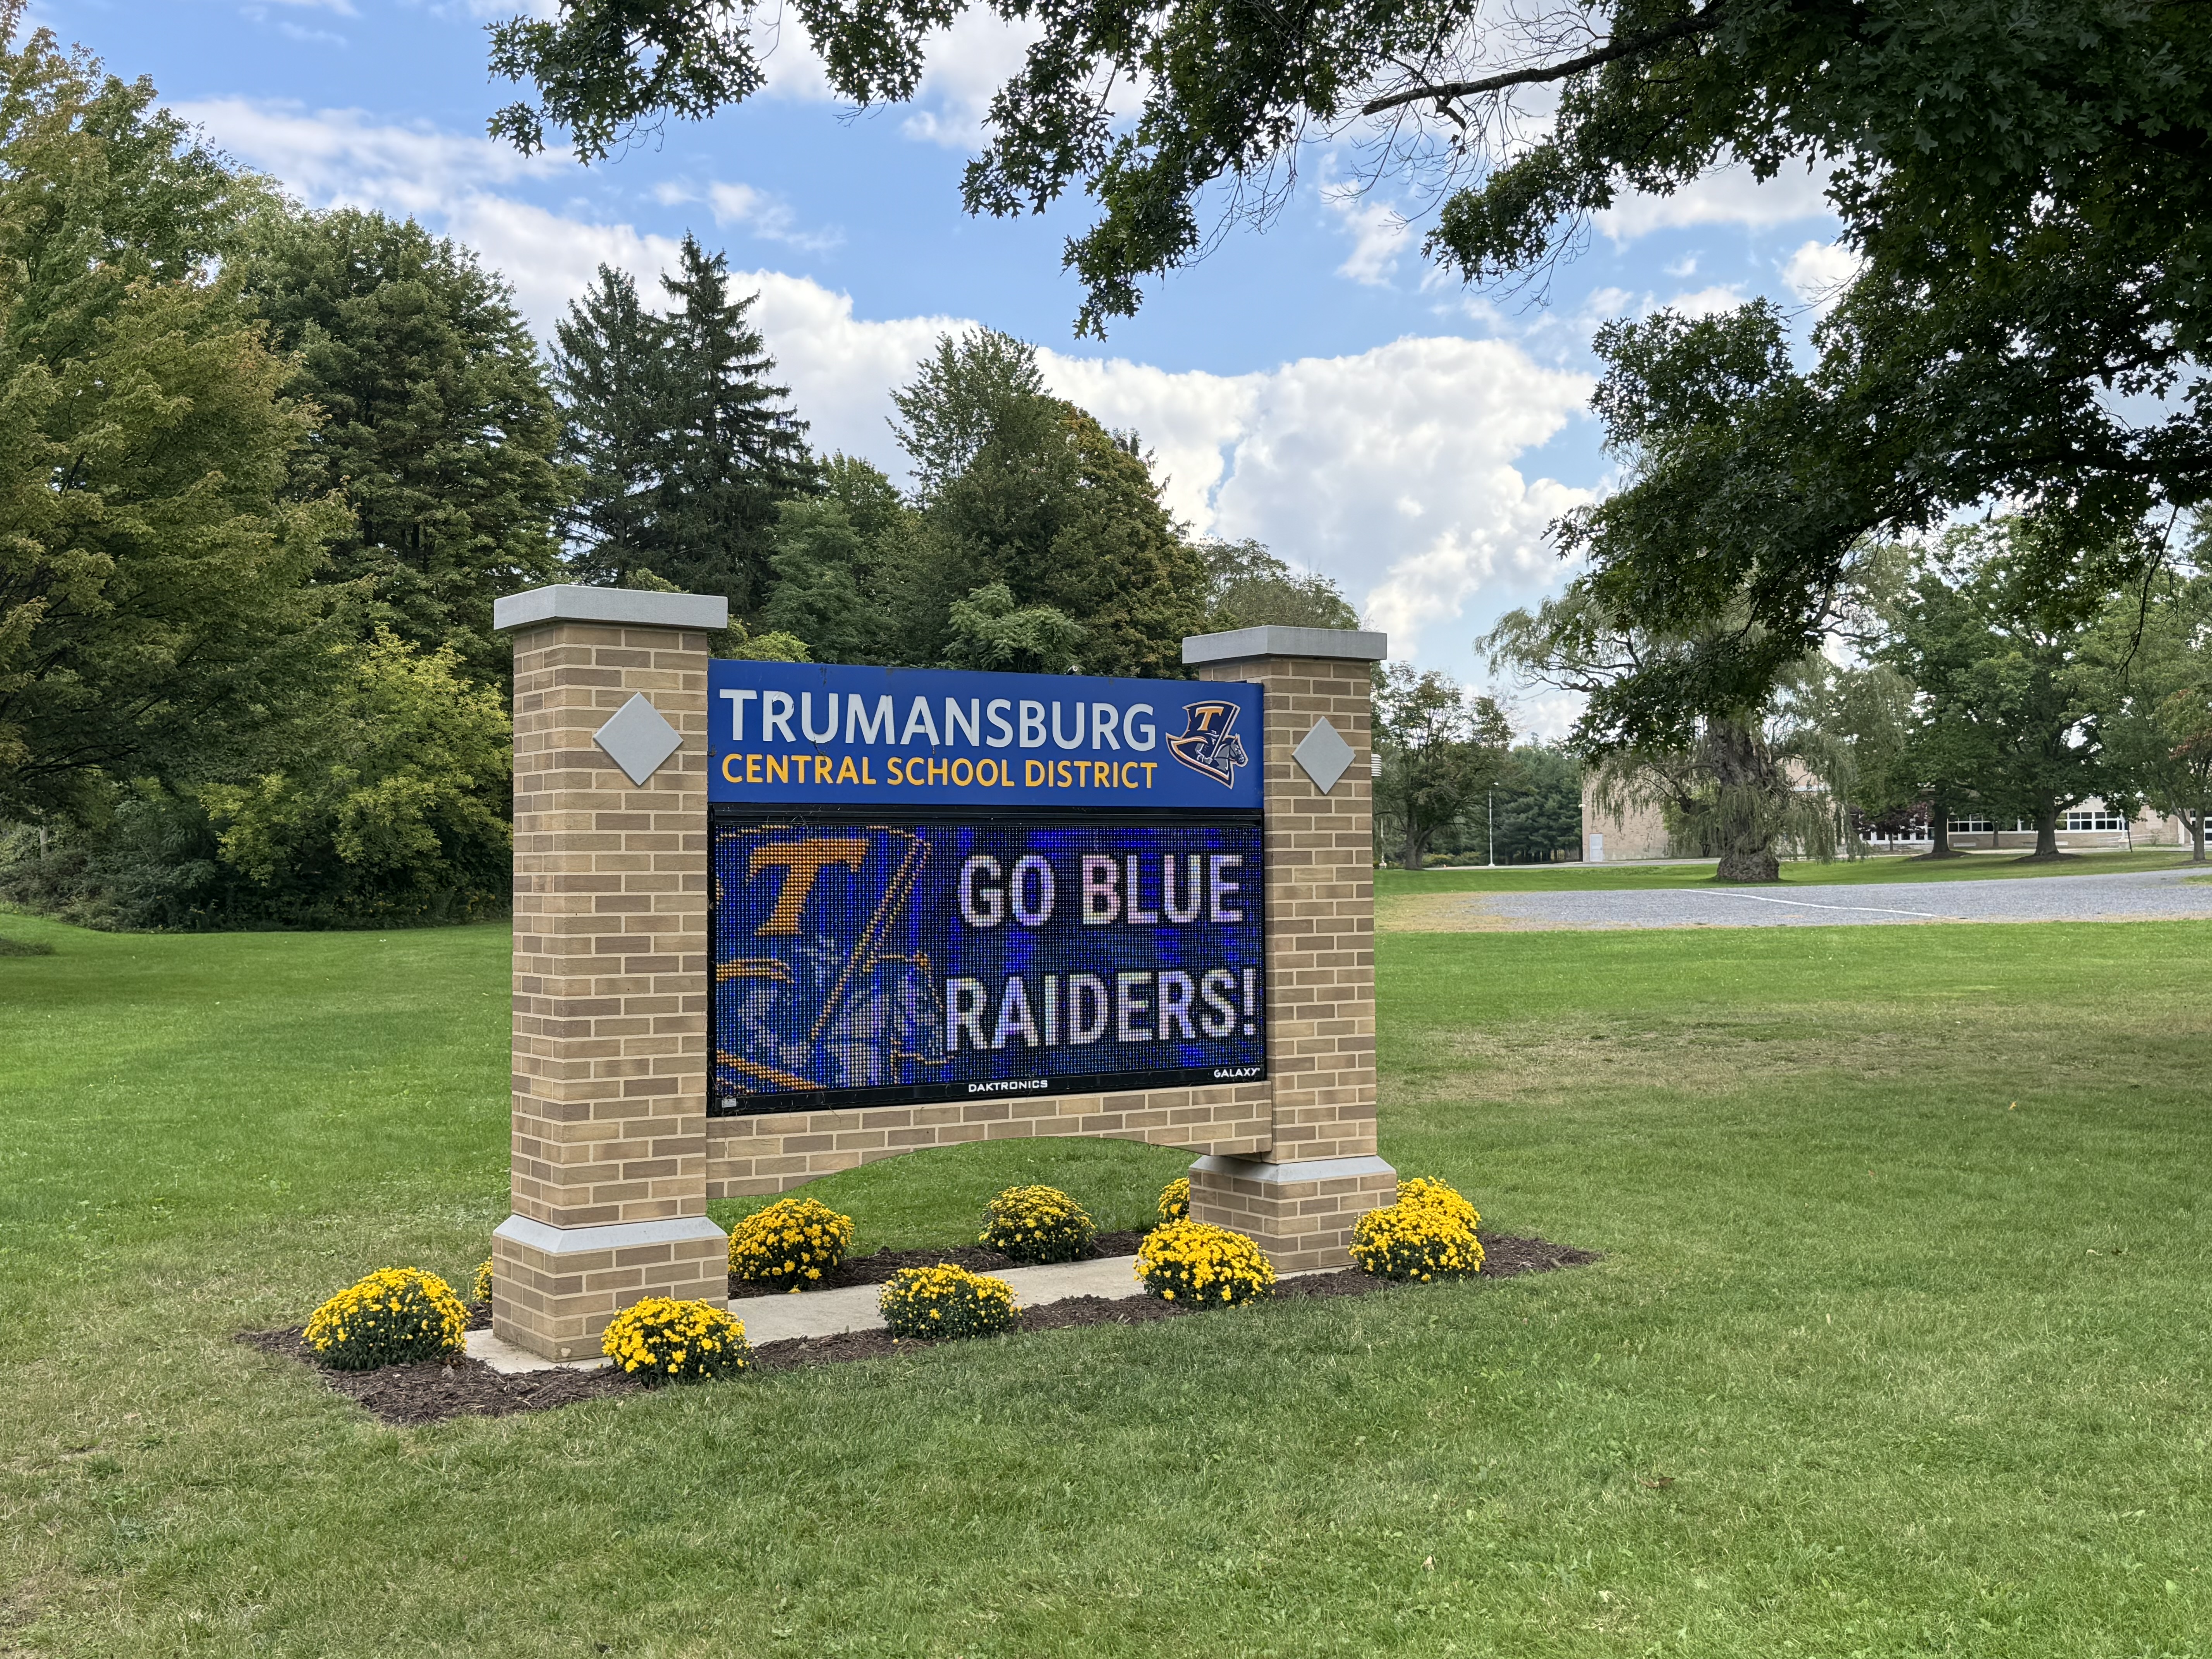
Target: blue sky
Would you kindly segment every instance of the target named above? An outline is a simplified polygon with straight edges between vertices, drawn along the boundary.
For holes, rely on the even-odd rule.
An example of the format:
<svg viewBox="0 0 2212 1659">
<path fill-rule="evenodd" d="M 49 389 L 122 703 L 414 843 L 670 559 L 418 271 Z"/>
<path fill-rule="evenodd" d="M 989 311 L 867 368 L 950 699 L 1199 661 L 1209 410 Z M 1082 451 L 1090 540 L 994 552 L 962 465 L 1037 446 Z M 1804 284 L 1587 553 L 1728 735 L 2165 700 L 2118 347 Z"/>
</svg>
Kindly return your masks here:
<svg viewBox="0 0 2212 1659">
<path fill-rule="evenodd" d="M 1568 574 L 1543 541 L 1546 523 L 1607 484 L 1608 467 L 1587 413 L 1590 333 L 1603 319 L 1666 304 L 1706 309 L 1763 293 L 1803 310 L 1845 270 L 1815 181 L 1719 176 L 1673 198 L 1627 204 L 1550 283 L 1543 302 L 1473 295 L 1427 272 L 1410 232 L 1379 201 L 1342 195 L 1346 152 L 1310 151 L 1297 193 L 1264 234 L 1237 231 L 1202 264 L 1152 286 L 1143 311 L 1100 344 L 1072 335 L 1079 291 L 1059 267 L 1063 239 L 1085 223 L 1081 200 L 1021 222 L 972 221 L 959 211 L 958 179 L 989 94 L 1021 47 L 995 25 L 962 23 L 912 107 L 856 114 L 830 99 L 794 24 L 775 49 L 768 94 L 706 125 L 672 124 L 617 161 L 586 168 L 559 155 L 526 160 L 483 137 L 485 118 L 514 92 L 486 72 L 483 24 L 517 8 L 507 0 L 36 0 L 32 20 L 94 50 L 115 73 L 150 76 L 162 95 L 241 161 L 274 174 L 313 206 L 347 202 L 408 215 L 469 242 L 507 276 L 541 335 L 603 260 L 651 277 L 690 228 L 762 294 L 756 314 L 820 447 L 860 453 L 897 471 L 886 398 L 939 333 L 980 321 L 1038 343 L 1054 387 L 1152 445 L 1176 511 L 1201 532 L 1259 538 L 1293 563 L 1330 574 L 1406 658 L 1486 680 L 1471 643 L 1502 611 L 1553 592 Z M 1555 731 L 1562 708 L 1523 696 L 1523 723 Z"/>
</svg>

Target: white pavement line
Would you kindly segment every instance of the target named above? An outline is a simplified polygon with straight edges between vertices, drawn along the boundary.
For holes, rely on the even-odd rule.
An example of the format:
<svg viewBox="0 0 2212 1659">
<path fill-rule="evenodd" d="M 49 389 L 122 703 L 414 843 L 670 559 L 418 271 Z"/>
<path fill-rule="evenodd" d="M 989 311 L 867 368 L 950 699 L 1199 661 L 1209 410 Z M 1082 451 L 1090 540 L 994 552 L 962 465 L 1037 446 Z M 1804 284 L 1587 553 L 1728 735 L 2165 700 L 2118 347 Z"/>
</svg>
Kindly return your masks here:
<svg viewBox="0 0 2212 1659">
<path fill-rule="evenodd" d="M 1883 907 L 1828 904 L 1775 898 L 1764 896 L 1724 890 L 1717 896 L 1737 897 L 1757 902 L 1822 909 L 1902 915 L 1939 920 L 1959 919 L 1946 913 L 1932 913 Z"/>
</svg>

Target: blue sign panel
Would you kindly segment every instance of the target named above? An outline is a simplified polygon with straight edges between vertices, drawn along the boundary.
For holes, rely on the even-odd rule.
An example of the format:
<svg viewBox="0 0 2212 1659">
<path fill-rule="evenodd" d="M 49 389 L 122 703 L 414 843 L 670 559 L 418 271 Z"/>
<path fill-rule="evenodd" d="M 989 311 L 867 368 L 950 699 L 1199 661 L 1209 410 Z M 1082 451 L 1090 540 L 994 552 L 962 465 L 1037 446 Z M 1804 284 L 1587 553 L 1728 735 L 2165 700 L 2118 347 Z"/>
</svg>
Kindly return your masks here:
<svg viewBox="0 0 2212 1659">
<path fill-rule="evenodd" d="M 848 815 L 753 815 L 723 808 L 712 821 L 711 1113 L 722 1115 L 1243 1081 L 1265 1076 L 1261 828 L 1255 817 L 1217 823 L 1106 821 L 1101 817 L 1015 823 L 936 817 L 894 823 Z"/>
<path fill-rule="evenodd" d="M 709 663 L 710 802 L 757 805 L 805 804 L 902 808 L 956 806 L 1017 814 L 1043 808 L 1257 810 L 1261 805 L 1261 688 L 1240 684 L 1105 678 L 720 660 Z"/>
</svg>

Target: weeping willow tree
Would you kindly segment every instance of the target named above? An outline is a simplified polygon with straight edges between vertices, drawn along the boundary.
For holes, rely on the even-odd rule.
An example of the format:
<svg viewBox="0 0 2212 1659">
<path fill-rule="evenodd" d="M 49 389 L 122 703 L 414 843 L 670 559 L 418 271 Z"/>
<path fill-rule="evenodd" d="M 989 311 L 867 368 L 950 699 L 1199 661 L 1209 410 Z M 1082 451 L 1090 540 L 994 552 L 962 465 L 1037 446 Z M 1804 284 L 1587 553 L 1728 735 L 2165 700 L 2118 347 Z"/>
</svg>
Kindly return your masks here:
<svg viewBox="0 0 2212 1659">
<path fill-rule="evenodd" d="M 1849 807 L 1856 780 L 1853 745 L 1832 720 L 1844 672 L 1815 651 L 1781 668 L 1765 696 L 1686 712 L 1661 740 L 1603 741 L 1577 734 L 1594 804 L 1609 813 L 1654 807 L 1662 812 L 1676 845 L 1717 857 L 1719 880 L 1745 884 L 1777 882 L 1783 853 L 1825 860 L 1859 851 Z M 1589 699 L 1632 675 L 1663 679 L 1674 666 L 1723 644 L 1702 629 L 1699 637 L 1672 638 L 1613 614 L 1586 580 L 1535 610 L 1510 612 L 1481 643 L 1494 667 Z M 1725 625 L 1740 630 L 1757 627 L 1739 617 Z"/>
</svg>

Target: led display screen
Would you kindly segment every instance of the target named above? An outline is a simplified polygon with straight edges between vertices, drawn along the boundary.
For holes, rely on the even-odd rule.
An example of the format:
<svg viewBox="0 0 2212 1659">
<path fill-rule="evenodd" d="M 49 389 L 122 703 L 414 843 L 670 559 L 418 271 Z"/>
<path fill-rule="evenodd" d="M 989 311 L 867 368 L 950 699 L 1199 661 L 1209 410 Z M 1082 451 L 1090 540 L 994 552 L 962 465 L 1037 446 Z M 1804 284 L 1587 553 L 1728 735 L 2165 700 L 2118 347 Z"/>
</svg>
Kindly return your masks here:
<svg viewBox="0 0 2212 1659">
<path fill-rule="evenodd" d="M 1078 1093 L 1254 1079 L 1266 1076 L 1260 822 L 891 822 L 861 817 L 743 814 L 721 807 L 712 822 L 710 1113 L 726 1115 L 1006 1096 Z"/>
</svg>

